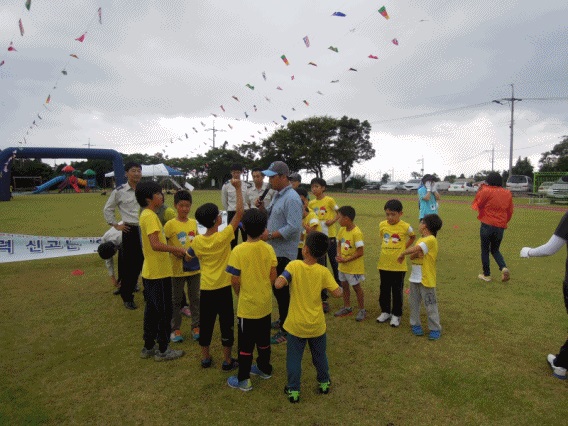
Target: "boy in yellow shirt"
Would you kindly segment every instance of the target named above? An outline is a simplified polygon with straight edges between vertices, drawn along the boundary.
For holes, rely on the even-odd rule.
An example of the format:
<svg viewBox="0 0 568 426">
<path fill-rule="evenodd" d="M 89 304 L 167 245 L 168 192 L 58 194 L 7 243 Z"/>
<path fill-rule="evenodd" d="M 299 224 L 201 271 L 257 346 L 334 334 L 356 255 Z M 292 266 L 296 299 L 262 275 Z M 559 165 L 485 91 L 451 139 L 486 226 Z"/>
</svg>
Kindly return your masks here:
<svg viewBox="0 0 568 426">
<path fill-rule="evenodd" d="M 219 316 L 219 321 L 224 360 L 222 366 L 222 371 L 231 371 L 238 367 L 238 361 L 230 356 L 234 340 L 234 311 L 230 276 L 226 271 L 227 265 L 231 251 L 231 242 L 234 238 L 244 211 L 243 197 L 240 178 L 232 178 L 230 184 L 236 189 L 236 211 L 231 221 L 225 229 L 218 231 L 222 219 L 218 207 L 212 203 L 207 203 L 199 207 L 196 211 L 195 216 L 199 224 L 207 228 L 206 234 L 196 236 L 188 252 L 190 258 L 198 257 L 201 269 L 200 296 L 200 332 L 199 341 L 202 355 L 201 364 L 202 368 L 208 368 L 213 364 L 209 349 L 217 316 Z"/>
<path fill-rule="evenodd" d="M 164 361 L 176 359 L 183 356 L 184 352 L 180 350 L 173 350 L 168 346 L 171 329 L 172 307 L 172 286 L 171 282 L 172 268 L 168 252 L 183 258 L 185 254 L 185 249 L 181 247 L 175 247 L 167 245 L 162 225 L 155 212 L 164 202 L 161 186 L 154 182 L 141 182 L 136 185 L 135 196 L 138 203 L 143 209 L 139 219 L 142 249 L 144 257 L 141 276 L 143 280 L 145 300 L 144 321 L 144 346 L 140 354 L 140 358 L 147 358 L 154 357 L 155 361 Z M 155 347 L 156 337 L 159 347 Z"/>
<path fill-rule="evenodd" d="M 321 290 L 328 289 L 334 297 L 341 297 L 342 291 L 327 268 L 317 263 L 317 259 L 326 253 L 329 243 L 328 237 L 319 232 L 312 232 L 307 236 L 303 251 L 303 260 L 295 260 L 290 262 L 275 283 L 275 288 L 281 288 L 287 285 L 290 286 L 290 300 L 289 311 L 283 327 L 288 331 L 286 364 L 288 376 L 288 383 L 285 388 L 285 392 L 291 403 L 299 403 L 301 379 L 301 363 L 306 343 L 309 344 L 313 363 L 317 372 L 317 379 L 320 393 L 328 394 L 330 387 L 329 367 L 326 352 L 326 326 L 324 314 L 321 308 Z"/>
<path fill-rule="evenodd" d="M 379 224 L 379 232 L 382 243 L 378 265 L 380 276 L 380 287 L 379 304 L 382 311 L 377 320 L 380 324 L 390 320 L 391 327 L 398 327 L 402 316 L 403 296 L 403 287 L 405 274 L 408 269 L 405 262 L 401 264 L 397 260 L 400 254 L 414 242 L 415 236 L 413 229 L 409 224 L 401 220 L 403 213 L 402 203 L 396 199 L 391 199 L 385 203 L 384 209 L 387 219 Z"/>
<path fill-rule="evenodd" d="M 302 223 L 303 229 L 300 235 L 300 239 L 298 247 L 298 255 L 297 259 L 302 261 L 302 249 L 305 243 L 306 235 L 313 231 L 321 232 L 322 228 L 320 223 L 314 211 L 309 208 L 309 202 L 308 193 L 306 189 L 300 187 L 295 189 L 298 194 L 299 195 L 303 205 L 302 216 Z M 325 265 L 325 258 L 322 263 Z"/>
<path fill-rule="evenodd" d="M 200 266 L 197 257 L 184 265 L 183 260 L 175 256 L 170 256 L 173 271 L 172 282 L 172 302 L 173 306 L 172 317 L 172 333 L 169 339 L 174 342 L 183 342 L 183 337 L 180 330 L 182 321 L 180 306 L 185 297 L 184 288 L 187 282 L 187 290 L 190 303 L 192 336 L 194 340 L 199 340 L 199 323 L 200 313 L 199 309 L 200 287 Z M 188 218 L 192 203 L 192 197 L 190 192 L 186 190 L 179 190 L 174 195 L 174 205 L 177 212 L 177 217 L 168 221 L 164 227 L 164 232 L 170 246 L 183 247 L 187 252 L 197 234 L 197 223 L 195 219 Z"/>
<path fill-rule="evenodd" d="M 363 321 L 366 316 L 366 311 L 364 307 L 364 295 L 361 283 L 365 280 L 364 253 L 364 248 L 363 235 L 361 231 L 353 222 L 356 214 L 355 209 L 350 206 L 343 206 L 338 211 L 338 221 L 341 227 L 337 237 L 337 261 L 339 265 L 339 277 L 343 290 L 344 307 L 334 314 L 337 317 L 350 316 L 353 312 L 350 301 L 350 288 L 351 286 L 356 294 L 359 310 L 356 317 L 356 321 Z"/>
<path fill-rule="evenodd" d="M 274 249 L 260 238 L 266 229 L 268 217 L 265 213 L 257 209 L 250 209 L 245 212 L 242 219 L 242 224 L 247 234 L 247 241 L 235 247 L 231 254 L 226 271 L 232 275 L 231 282 L 235 293 L 238 297 L 237 319 L 238 325 L 238 357 L 239 367 L 238 374 L 228 378 L 227 382 L 230 387 L 246 391 L 252 390 L 250 374 L 257 375 L 264 379 L 269 379 L 272 373 L 270 339 L 272 303 L 272 285 L 276 277 L 277 258 Z M 254 346 L 256 346 L 258 354 L 256 365 L 252 365 Z"/>
<path fill-rule="evenodd" d="M 412 267 L 410 279 L 410 320 L 411 330 L 414 335 L 420 336 L 424 334 L 420 322 L 420 304 L 422 299 L 428 316 L 429 340 L 438 340 L 441 335 L 441 329 L 436 294 L 436 263 L 438 252 L 437 232 L 442 228 L 442 219 L 436 214 L 424 215 L 420 222 L 419 231 L 423 237 L 417 241 L 415 246 L 407 248 L 398 258 L 398 262 L 402 263 L 406 255 L 410 255 L 412 262 Z"/>
</svg>

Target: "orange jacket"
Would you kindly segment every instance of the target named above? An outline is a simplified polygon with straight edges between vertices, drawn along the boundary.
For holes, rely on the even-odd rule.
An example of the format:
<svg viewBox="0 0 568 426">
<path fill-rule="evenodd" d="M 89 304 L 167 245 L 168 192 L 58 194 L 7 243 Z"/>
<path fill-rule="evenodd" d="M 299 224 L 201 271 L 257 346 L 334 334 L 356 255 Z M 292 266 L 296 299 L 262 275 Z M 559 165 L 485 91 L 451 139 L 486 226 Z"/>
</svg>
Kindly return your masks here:
<svg viewBox="0 0 568 426">
<path fill-rule="evenodd" d="M 507 225 L 511 218 L 513 213 L 513 205 L 511 192 L 501 187 L 496 186 L 482 185 L 476 195 L 471 207 L 479 212 L 477 218 L 483 223 L 493 226 L 506 229 Z"/>
</svg>

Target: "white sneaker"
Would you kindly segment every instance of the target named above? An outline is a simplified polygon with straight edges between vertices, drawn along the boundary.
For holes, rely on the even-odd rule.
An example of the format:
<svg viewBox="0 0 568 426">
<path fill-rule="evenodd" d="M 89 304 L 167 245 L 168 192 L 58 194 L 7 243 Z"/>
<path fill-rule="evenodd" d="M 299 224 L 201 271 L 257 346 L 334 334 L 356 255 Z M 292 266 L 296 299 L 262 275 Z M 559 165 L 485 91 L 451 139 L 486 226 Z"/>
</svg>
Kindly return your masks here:
<svg viewBox="0 0 568 426">
<path fill-rule="evenodd" d="M 506 282 L 510 280 L 510 270 L 509 272 L 508 268 L 503 268 L 501 272 L 502 272 L 502 282 Z"/>
<path fill-rule="evenodd" d="M 491 277 L 489 276 L 485 276 L 484 274 L 480 274 L 479 273 L 478 278 L 486 282 L 490 282 L 491 281 Z"/>
<path fill-rule="evenodd" d="M 381 313 L 379 317 L 377 317 L 376 321 L 380 323 L 383 323 L 387 321 L 391 318 L 391 314 L 383 312 L 384 313 Z"/>
<path fill-rule="evenodd" d="M 567 373 L 567 369 L 562 367 L 558 367 L 554 365 L 554 362 L 556 358 L 556 356 L 552 354 L 547 355 L 547 360 L 550 365 L 551 368 L 554 376 L 560 379 L 564 380 L 568 378 Z"/>
<path fill-rule="evenodd" d="M 400 324 L 400 317 L 393 315 L 390 322 L 391 327 L 398 327 Z"/>
</svg>

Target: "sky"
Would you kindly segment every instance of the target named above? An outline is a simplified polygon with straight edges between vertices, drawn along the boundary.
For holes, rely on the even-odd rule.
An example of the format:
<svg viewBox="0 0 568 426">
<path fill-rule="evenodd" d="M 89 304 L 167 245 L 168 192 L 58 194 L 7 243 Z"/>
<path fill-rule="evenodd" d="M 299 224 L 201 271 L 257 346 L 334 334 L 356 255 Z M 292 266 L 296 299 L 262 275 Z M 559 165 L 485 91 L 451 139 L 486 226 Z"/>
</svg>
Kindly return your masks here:
<svg viewBox="0 0 568 426">
<path fill-rule="evenodd" d="M 170 157 L 196 156 L 211 148 L 214 128 L 216 145 L 233 148 L 245 142 L 260 141 L 286 122 L 314 116 L 351 117 L 371 122 L 375 158 L 355 166 L 354 172 L 376 181 L 386 172 L 397 180 L 408 180 L 412 171 L 428 173 L 466 175 L 491 168 L 492 152 L 496 171 L 508 169 L 510 137 L 511 105 L 507 98 L 523 99 L 514 103 L 514 140 L 513 165 L 518 157 L 528 157 L 536 167 L 542 152 L 550 150 L 568 131 L 568 3 L 564 0 L 529 1 L 525 0 L 452 0 L 340 1 L 310 2 L 296 0 L 169 2 L 148 0 L 96 1 L 32 0 L 29 12 L 24 6 L 25 0 L 3 0 L 0 9 L 0 85 L 0 149 L 23 146 L 46 147 L 108 148 L 127 153 L 162 153 Z M 339 173 L 332 167 L 323 173 L 329 179 Z M 377 12 L 384 5 L 390 19 Z M 22 37 L 17 23 L 21 18 L 24 32 Z M 335 11 L 345 13 L 345 17 L 331 16 Z M 75 40 L 86 32 L 83 43 Z M 11 41 L 16 51 L 7 51 Z M 308 35 L 310 47 L 302 40 Z M 101 8 L 101 24 L 97 12 Z"/>
</svg>

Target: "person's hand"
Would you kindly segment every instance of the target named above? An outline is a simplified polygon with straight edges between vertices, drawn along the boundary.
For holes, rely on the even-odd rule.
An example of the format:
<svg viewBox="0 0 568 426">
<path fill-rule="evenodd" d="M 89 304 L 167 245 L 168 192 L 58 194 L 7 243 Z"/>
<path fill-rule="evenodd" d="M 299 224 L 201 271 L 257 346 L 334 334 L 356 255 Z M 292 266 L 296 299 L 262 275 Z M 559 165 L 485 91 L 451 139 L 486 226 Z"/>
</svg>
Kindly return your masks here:
<svg viewBox="0 0 568 426">
<path fill-rule="evenodd" d="M 237 190 L 241 189 L 242 183 L 243 182 L 239 179 L 233 178 L 232 180 L 231 178 L 231 183 Z"/>
<path fill-rule="evenodd" d="M 118 225 L 114 225 L 114 228 L 119 231 L 126 232 L 126 233 L 130 231 L 130 227 L 128 225 L 124 224 L 116 224 Z"/>
<path fill-rule="evenodd" d="M 431 185 L 431 191 L 433 192 L 437 192 L 437 183 L 435 182 L 434 181 Z"/>
<path fill-rule="evenodd" d="M 403 263 L 405 256 L 406 255 L 402 254 L 397 258 L 397 262 L 401 264 Z"/>
<path fill-rule="evenodd" d="M 336 261 L 339 263 L 344 263 L 346 262 L 345 257 L 344 259 L 341 255 L 337 255 L 336 257 Z"/>
<path fill-rule="evenodd" d="M 334 220 L 330 219 L 325 222 L 326 226 L 328 226 L 328 227 L 334 224 L 335 223 Z"/>
<path fill-rule="evenodd" d="M 260 235 L 260 239 L 264 241 L 267 241 L 268 239 L 268 234 L 269 232 L 266 228 L 263 233 Z"/>
<path fill-rule="evenodd" d="M 529 250 L 532 248 L 528 247 L 523 247 L 520 252 L 520 257 L 523 258 L 528 258 L 529 256 Z"/>
<path fill-rule="evenodd" d="M 114 276 L 111 276 L 110 278 L 112 282 L 114 287 L 119 288 L 120 288 L 120 284 Z"/>
<path fill-rule="evenodd" d="M 256 207 L 260 209 L 263 205 L 263 201 L 260 200 L 260 198 L 257 198 L 254 203 Z"/>
<path fill-rule="evenodd" d="M 427 191 L 432 191 L 432 182 L 428 181 L 424 183 L 424 185 Z"/>
</svg>

